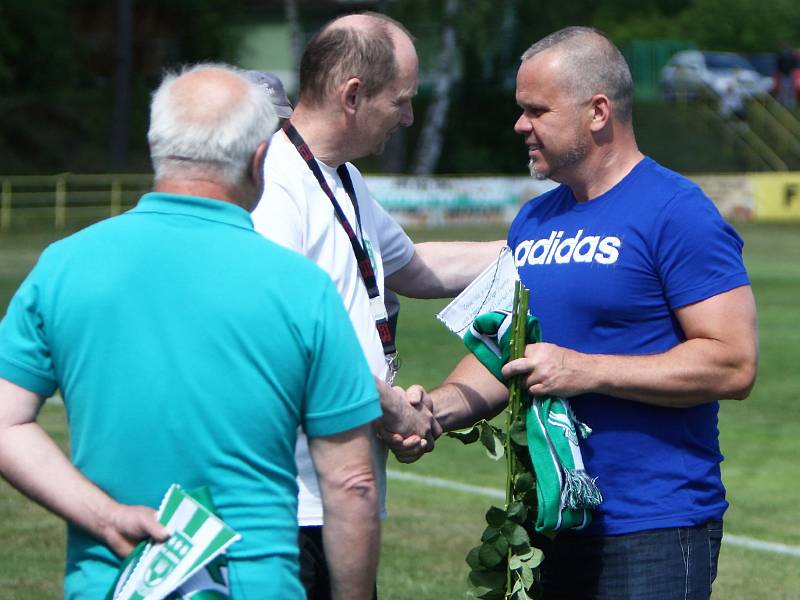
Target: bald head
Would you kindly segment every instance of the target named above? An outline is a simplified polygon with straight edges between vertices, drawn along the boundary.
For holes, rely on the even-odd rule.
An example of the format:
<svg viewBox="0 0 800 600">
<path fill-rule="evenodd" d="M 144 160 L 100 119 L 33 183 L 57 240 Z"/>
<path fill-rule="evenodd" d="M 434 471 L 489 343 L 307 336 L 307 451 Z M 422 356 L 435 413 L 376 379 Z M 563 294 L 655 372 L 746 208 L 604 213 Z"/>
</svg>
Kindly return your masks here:
<svg viewBox="0 0 800 600">
<path fill-rule="evenodd" d="M 385 89 L 398 75 L 397 51 L 414 52 L 411 36 L 399 22 L 379 13 L 365 13 L 340 17 L 327 24 L 310 41 L 303 54 L 300 67 L 300 101 L 312 105 L 320 105 L 350 78 L 360 78 L 365 97 L 370 98 Z"/>
<path fill-rule="evenodd" d="M 630 122 L 632 113 L 633 84 L 629 68 L 623 56 L 613 43 L 602 32 L 586 27 L 569 27 L 553 33 L 532 45 L 521 57 L 523 63 L 535 57 L 547 57 L 557 68 L 559 82 L 573 99 L 579 102 L 586 101 L 596 94 L 604 94 L 611 100 L 615 117 L 621 122 Z"/>
<path fill-rule="evenodd" d="M 231 185 L 239 185 L 246 176 L 250 160 L 258 146 L 270 137 L 278 122 L 269 97 L 231 66 L 210 64 L 190 67 L 179 75 L 171 74 L 166 76 L 154 94 L 151 105 L 151 120 L 148 135 L 152 159 L 157 180 L 167 177 L 180 177 L 184 174 L 201 172 L 211 178 L 218 178 Z"/>
</svg>

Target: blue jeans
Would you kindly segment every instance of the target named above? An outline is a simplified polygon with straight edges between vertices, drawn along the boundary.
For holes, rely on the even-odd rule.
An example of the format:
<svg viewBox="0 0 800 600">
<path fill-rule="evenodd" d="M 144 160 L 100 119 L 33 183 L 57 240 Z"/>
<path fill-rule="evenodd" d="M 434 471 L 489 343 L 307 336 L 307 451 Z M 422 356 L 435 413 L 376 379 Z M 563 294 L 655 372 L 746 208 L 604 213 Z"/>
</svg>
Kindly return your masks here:
<svg viewBox="0 0 800 600">
<path fill-rule="evenodd" d="M 722 535 L 722 521 L 713 521 L 699 526 L 652 530 L 616 536 L 583 536 L 569 532 L 561 533 L 553 540 L 543 541 L 545 559 L 542 568 L 542 583 L 547 600 L 708 600 L 717 571 L 717 565 Z"/>
</svg>

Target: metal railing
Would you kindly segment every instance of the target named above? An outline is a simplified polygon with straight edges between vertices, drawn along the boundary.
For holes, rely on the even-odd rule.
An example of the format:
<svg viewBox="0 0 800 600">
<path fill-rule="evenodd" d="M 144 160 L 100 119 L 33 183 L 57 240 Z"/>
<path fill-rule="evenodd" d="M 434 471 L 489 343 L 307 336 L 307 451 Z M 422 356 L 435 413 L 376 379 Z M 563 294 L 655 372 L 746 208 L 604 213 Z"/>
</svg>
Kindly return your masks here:
<svg viewBox="0 0 800 600">
<path fill-rule="evenodd" d="M 152 174 L 111 174 L 81 175 L 65 173 L 46 176 L 0 176 L 0 232 L 8 232 L 14 229 L 36 226 L 48 226 L 57 229 L 68 229 L 80 227 L 109 216 L 113 216 L 133 206 L 142 194 L 150 190 L 152 185 Z"/>
</svg>

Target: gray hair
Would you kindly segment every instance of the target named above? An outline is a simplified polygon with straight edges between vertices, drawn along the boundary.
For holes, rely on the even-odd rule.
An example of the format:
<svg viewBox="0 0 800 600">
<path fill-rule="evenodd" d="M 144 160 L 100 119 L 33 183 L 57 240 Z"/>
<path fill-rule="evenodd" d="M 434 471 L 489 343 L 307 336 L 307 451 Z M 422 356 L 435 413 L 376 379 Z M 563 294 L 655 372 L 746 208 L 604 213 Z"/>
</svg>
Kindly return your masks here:
<svg viewBox="0 0 800 600">
<path fill-rule="evenodd" d="M 253 154 L 261 143 L 267 140 L 276 128 L 278 120 L 269 97 L 258 86 L 241 75 L 240 70 L 225 64 L 203 63 L 184 68 L 180 73 L 168 73 L 152 96 L 148 140 L 156 180 L 194 172 L 215 175 L 230 185 L 238 185 L 245 180 Z M 212 88 L 201 89 L 193 96 L 174 92 L 173 85 L 182 76 L 207 69 L 228 71 L 242 80 L 244 93 L 226 98 L 210 97 Z"/>
<path fill-rule="evenodd" d="M 596 93 L 606 94 L 612 101 L 619 121 L 630 122 L 632 114 L 633 82 L 629 67 L 618 49 L 604 33 L 594 28 L 574 26 L 565 28 L 551 34 L 535 43 L 522 54 L 521 61 L 525 62 L 541 52 L 557 47 L 562 52 L 563 62 L 562 75 L 571 94 L 579 100 L 587 100 Z"/>
</svg>

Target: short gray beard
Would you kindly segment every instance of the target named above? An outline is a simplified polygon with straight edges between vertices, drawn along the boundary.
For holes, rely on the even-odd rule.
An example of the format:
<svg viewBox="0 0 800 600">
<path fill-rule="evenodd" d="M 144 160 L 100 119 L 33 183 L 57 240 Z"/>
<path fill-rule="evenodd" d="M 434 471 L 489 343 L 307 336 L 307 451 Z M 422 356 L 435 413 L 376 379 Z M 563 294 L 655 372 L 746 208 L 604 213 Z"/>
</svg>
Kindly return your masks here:
<svg viewBox="0 0 800 600">
<path fill-rule="evenodd" d="M 529 161 L 528 166 L 531 176 L 538 180 L 552 179 L 560 183 L 561 179 L 555 179 L 551 176 L 554 174 L 558 177 L 558 172 L 570 167 L 578 164 L 587 156 L 589 149 L 589 144 L 586 140 L 576 139 L 572 147 L 568 150 L 554 163 L 549 165 L 549 173 L 542 173 L 536 170 L 535 166 L 535 162 L 532 157 Z"/>
<path fill-rule="evenodd" d="M 547 176 L 535 170 L 535 161 L 531 158 L 528 163 L 528 168 L 531 176 L 537 180 L 546 180 Z"/>
</svg>

